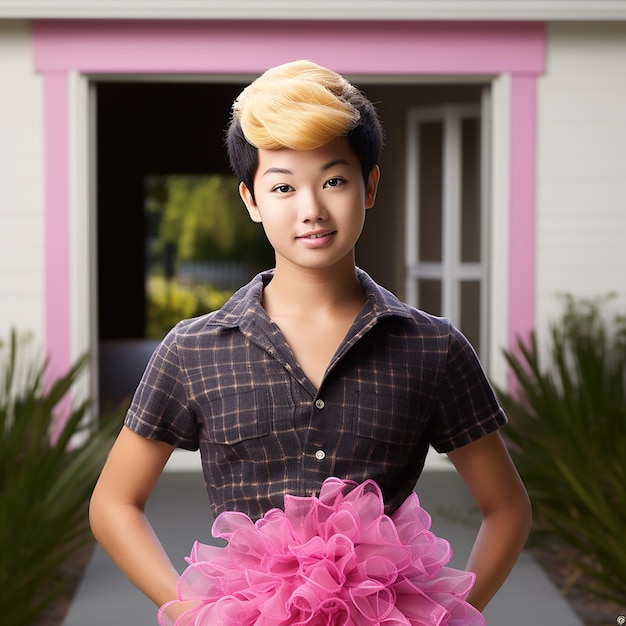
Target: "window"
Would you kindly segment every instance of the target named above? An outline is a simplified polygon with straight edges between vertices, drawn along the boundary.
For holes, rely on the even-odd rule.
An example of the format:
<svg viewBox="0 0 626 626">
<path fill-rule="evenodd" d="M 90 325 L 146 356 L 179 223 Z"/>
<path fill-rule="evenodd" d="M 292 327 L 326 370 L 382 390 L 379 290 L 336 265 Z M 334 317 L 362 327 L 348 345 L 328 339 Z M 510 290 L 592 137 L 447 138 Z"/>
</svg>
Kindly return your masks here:
<svg viewBox="0 0 626 626">
<path fill-rule="evenodd" d="M 480 104 L 469 104 L 410 109 L 407 123 L 407 165 L 405 267 L 407 302 L 430 313 L 447 317 L 465 334 L 483 359 L 487 353 L 487 321 L 486 204 L 484 179 L 485 159 Z"/>
</svg>

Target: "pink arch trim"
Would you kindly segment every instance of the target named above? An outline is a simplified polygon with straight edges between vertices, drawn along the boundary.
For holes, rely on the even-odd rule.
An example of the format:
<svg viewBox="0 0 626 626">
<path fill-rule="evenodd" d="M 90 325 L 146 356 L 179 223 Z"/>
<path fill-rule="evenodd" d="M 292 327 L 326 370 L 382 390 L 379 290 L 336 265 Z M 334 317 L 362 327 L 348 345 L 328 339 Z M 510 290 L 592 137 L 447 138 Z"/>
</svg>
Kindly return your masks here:
<svg viewBox="0 0 626 626">
<path fill-rule="evenodd" d="M 510 180 L 511 184 L 510 215 L 510 264 L 509 341 L 528 332 L 534 324 L 534 253 L 536 94 L 536 77 L 545 69 L 545 36 L 543 23 L 424 22 L 238 21 L 168 21 L 46 20 L 34 22 L 34 66 L 44 79 L 45 137 L 45 171 L 47 347 L 53 370 L 62 371 L 69 367 L 71 350 L 69 226 L 68 76 L 70 72 L 89 74 L 231 74 L 256 75 L 267 67 L 296 58 L 310 58 L 349 75 L 405 76 L 414 75 L 483 76 L 512 75 Z"/>
</svg>

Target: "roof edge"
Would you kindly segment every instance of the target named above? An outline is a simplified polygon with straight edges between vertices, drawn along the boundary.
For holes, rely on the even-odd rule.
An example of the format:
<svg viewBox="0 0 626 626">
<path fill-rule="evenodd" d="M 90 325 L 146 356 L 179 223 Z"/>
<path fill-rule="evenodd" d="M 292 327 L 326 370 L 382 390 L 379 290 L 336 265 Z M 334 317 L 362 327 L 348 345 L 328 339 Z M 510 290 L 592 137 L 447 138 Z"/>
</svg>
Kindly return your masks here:
<svg viewBox="0 0 626 626">
<path fill-rule="evenodd" d="M 605 21 L 626 20 L 626 1 L 620 0 L 489 0 L 356 0 L 265 0 L 261 3 L 257 0 L 180 0 L 174 2 L 169 0 L 0 0 L 0 18 L 17 19 L 103 19 L 186 20 L 198 19 L 217 20 L 321 20 L 341 21 L 354 20 L 477 21 Z"/>
</svg>

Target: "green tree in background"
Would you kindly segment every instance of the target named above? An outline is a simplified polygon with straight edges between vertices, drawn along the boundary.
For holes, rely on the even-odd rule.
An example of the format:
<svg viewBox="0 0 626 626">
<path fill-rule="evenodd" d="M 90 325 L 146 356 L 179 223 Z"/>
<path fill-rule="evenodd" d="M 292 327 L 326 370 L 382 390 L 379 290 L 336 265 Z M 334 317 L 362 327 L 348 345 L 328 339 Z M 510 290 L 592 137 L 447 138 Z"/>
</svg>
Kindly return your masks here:
<svg viewBox="0 0 626 626">
<path fill-rule="evenodd" d="M 146 314 L 145 337 L 159 339 L 179 320 L 204 314 L 222 306 L 234 290 L 252 278 L 254 274 L 273 265 L 273 252 L 260 225 L 251 221 L 239 195 L 237 179 L 231 175 L 212 174 L 203 176 L 189 175 L 157 175 L 147 177 L 145 190 L 146 256 Z"/>
<path fill-rule="evenodd" d="M 158 232 L 158 249 L 161 253 L 168 243 L 176 245 L 177 258 L 182 261 L 225 260 L 237 260 L 262 268 L 268 267 L 272 264 L 271 250 L 266 241 L 261 227 L 251 221 L 239 196 L 237 179 L 232 176 L 211 175 L 207 176 L 183 176 L 167 177 L 164 184 L 166 196 L 162 211 L 162 216 Z"/>
</svg>

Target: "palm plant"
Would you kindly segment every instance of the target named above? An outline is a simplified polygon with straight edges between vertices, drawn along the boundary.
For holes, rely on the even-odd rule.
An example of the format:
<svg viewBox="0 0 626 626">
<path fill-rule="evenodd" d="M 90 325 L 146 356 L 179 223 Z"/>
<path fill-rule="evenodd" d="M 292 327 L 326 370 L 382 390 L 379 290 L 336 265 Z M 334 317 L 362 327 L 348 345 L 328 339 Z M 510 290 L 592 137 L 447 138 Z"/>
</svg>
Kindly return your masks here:
<svg viewBox="0 0 626 626">
<path fill-rule="evenodd" d="M 109 419 L 104 427 L 94 429 L 87 418 L 89 401 L 82 402 L 73 407 L 55 439 L 50 439 L 55 423 L 55 409 L 70 390 L 85 368 L 86 358 L 80 359 L 67 374 L 48 387 L 43 386 L 47 364 L 33 355 L 31 342 L 19 340 L 14 331 L 7 346 L 0 346 L 0 436 L 0 613 L 3 623 L 19 626 L 27 626 L 63 591 L 63 581 L 54 575 L 62 563 L 90 539 L 86 513 L 86 507 L 97 476 L 110 447 L 115 423 Z"/>
<path fill-rule="evenodd" d="M 567 551 L 570 568 L 585 574 L 586 588 L 595 598 L 623 602 L 626 585 L 626 544 L 623 539 L 626 515 L 626 319 L 617 316 L 611 320 L 602 320 L 601 309 L 606 299 L 578 300 L 565 295 L 565 311 L 559 322 L 551 324 L 545 366 L 534 333 L 528 342 L 519 341 L 516 350 L 504 353 L 515 377 L 511 393 L 499 391 L 502 403 L 511 420 L 506 430 L 512 454 L 532 499 L 538 530 L 534 538 L 559 544 Z"/>
</svg>

